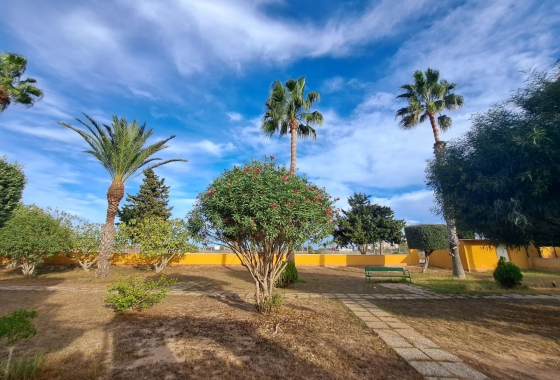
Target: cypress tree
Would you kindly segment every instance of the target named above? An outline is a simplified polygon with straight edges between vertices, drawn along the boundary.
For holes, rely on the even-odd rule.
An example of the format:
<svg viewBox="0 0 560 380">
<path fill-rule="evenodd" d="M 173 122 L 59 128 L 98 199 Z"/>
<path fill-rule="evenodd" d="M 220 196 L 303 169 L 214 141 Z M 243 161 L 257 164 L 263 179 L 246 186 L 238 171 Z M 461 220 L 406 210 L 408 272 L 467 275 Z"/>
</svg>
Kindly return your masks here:
<svg viewBox="0 0 560 380">
<path fill-rule="evenodd" d="M 164 184 L 165 178 L 159 179 L 152 169 L 147 169 L 143 171 L 144 177 L 143 182 L 140 187 L 138 194 L 134 195 L 127 194 L 126 203 L 118 212 L 118 216 L 122 223 L 128 224 L 130 220 L 135 219 L 140 220 L 148 218 L 155 217 L 167 220 L 171 217 L 173 207 L 168 207 L 169 187 Z"/>
</svg>

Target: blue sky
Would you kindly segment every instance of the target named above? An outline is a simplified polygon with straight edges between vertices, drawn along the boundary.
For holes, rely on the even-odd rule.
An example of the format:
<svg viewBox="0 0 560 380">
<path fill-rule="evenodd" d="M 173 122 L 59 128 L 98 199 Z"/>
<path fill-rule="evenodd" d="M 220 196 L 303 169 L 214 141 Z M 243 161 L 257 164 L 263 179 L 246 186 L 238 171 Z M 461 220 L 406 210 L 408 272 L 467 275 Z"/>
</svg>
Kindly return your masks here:
<svg viewBox="0 0 560 380">
<path fill-rule="evenodd" d="M 161 158 L 181 157 L 190 160 L 156 169 L 156 173 L 167 180 L 175 217 L 185 217 L 197 194 L 225 169 L 263 155 L 275 155 L 281 163 L 289 164 L 290 146 L 289 137 L 266 139 L 258 133 L 264 105 L 272 81 L 307 76 L 307 88 L 322 93 L 317 108 L 326 120 L 315 141 L 298 141 L 298 169 L 343 202 L 355 191 L 371 194 L 373 201 L 392 207 L 397 217 L 412 223 L 440 221 L 430 212 L 433 196 L 424 186 L 424 167 L 432 152 L 433 136 L 428 123 L 408 132 L 399 129 L 394 114 L 404 104 L 396 99 L 400 85 L 411 82 L 412 72 L 430 67 L 440 69 L 441 77 L 457 84 L 456 92 L 465 97 L 465 108 L 452 114 L 454 127 L 442 137 L 447 140 L 457 137 L 470 128 L 469 116 L 505 99 L 524 82 L 523 71 L 533 67 L 548 69 L 560 56 L 560 2 L 553 0 L 445 1 L 402 0 L 359 1 L 203 0 L 98 0 L 83 2 L 56 0 L 0 0 L 3 15 L 0 27 L 0 50 L 24 54 L 29 61 L 26 75 L 34 77 L 46 95 L 31 109 L 10 108 L 0 116 L 0 153 L 23 164 L 28 181 L 23 200 L 43 207 L 52 206 L 99 222 L 104 220 L 109 176 L 94 158 L 81 152 L 87 147 L 78 135 L 56 124 L 57 120 L 72 123 L 85 112 L 99 122 L 109 123 L 112 115 L 147 123 L 158 137 L 177 135 Z M 142 176 L 129 182 L 125 191 L 136 194 Z"/>
</svg>

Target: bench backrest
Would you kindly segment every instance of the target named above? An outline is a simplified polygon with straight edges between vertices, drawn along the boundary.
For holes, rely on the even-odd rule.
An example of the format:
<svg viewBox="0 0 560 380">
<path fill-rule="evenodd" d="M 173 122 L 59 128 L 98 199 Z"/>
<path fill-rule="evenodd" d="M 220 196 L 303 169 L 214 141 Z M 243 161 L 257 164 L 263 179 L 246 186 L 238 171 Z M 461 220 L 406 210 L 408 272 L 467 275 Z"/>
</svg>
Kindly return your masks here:
<svg viewBox="0 0 560 380">
<path fill-rule="evenodd" d="M 404 267 L 365 267 L 365 271 L 371 271 L 394 272 L 398 271 L 399 272 L 404 272 Z"/>
</svg>

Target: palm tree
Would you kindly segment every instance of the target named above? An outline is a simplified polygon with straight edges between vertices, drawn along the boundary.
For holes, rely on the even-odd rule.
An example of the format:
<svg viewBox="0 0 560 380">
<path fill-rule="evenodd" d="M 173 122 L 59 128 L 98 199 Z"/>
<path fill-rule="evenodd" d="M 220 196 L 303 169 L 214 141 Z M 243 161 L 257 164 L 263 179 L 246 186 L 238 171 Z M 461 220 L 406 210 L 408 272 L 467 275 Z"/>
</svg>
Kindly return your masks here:
<svg viewBox="0 0 560 380">
<path fill-rule="evenodd" d="M 280 81 L 276 81 L 272 84 L 270 93 L 265 105 L 265 113 L 262 121 L 261 130 L 264 135 L 270 137 L 277 131 L 281 137 L 289 133 L 291 136 L 291 157 L 290 168 L 293 174 L 296 169 L 296 143 L 297 137 L 304 139 L 309 138 L 316 140 L 316 132 L 312 125 L 322 125 L 323 121 L 323 116 L 319 111 L 308 112 L 315 102 L 320 99 L 320 94 L 314 91 L 309 93 L 304 98 L 305 82 L 305 77 L 301 76 L 298 80 L 290 79 L 283 85 Z"/>
<path fill-rule="evenodd" d="M 98 159 L 111 176 L 112 181 L 107 193 L 108 205 L 105 224 L 103 225 L 99 252 L 98 267 L 96 273 L 96 278 L 105 278 L 109 276 L 110 258 L 112 254 L 114 239 L 114 223 L 120 202 L 125 194 L 125 182 L 146 165 L 148 170 L 172 162 L 187 162 L 183 159 L 173 159 L 157 162 L 162 159 L 151 157 L 156 153 L 168 147 L 166 143 L 175 137 L 175 135 L 150 145 L 144 146 L 153 133 L 152 129 L 146 130 L 145 124 L 140 127 L 135 119 L 130 125 L 125 118 L 120 119 L 114 115 L 112 126 L 105 125 L 101 126 L 90 117 L 84 113 L 91 125 L 79 119 L 75 119 L 87 128 L 89 133 L 63 122 L 58 123 L 76 132 L 87 142 L 91 149 L 84 151 Z"/>
<path fill-rule="evenodd" d="M 23 80 L 21 78 L 26 69 L 27 59 L 23 56 L 12 53 L 0 54 L 0 114 L 4 112 L 11 103 L 19 104 L 25 107 L 31 107 L 35 102 L 43 97 L 43 92 L 35 86 L 36 80 L 32 78 L 28 78 Z"/>
<path fill-rule="evenodd" d="M 463 106 L 464 102 L 463 97 L 451 92 L 457 85 L 453 83 L 449 83 L 445 80 L 439 80 L 439 71 L 428 68 L 425 73 L 419 70 L 414 73 L 414 84 L 406 84 L 400 87 L 402 93 L 396 97 L 407 99 L 408 105 L 398 110 L 395 117 L 400 119 L 400 127 L 406 130 L 411 129 L 429 119 L 435 141 L 434 148 L 434 153 L 438 158 L 445 148 L 445 144 L 440 138 L 440 129 L 443 133 L 452 126 L 452 119 L 446 115 L 441 114 L 445 110 L 453 111 Z M 458 238 L 454 219 L 448 217 L 444 206 L 444 216 L 448 231 L 449 245 L 453 263 L 453 275 L 463 279 L 465 275 L 458 249 Z"/>
</svg>

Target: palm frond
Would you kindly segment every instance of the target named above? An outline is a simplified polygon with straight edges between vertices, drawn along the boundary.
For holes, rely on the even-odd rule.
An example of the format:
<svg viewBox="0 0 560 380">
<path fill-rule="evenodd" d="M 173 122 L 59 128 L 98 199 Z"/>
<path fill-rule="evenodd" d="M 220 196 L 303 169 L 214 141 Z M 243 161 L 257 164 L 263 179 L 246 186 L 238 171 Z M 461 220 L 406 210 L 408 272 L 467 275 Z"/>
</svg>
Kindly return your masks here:
<svg viewBox="0 0 560 380">
<path fill-rule="evenodd" d="M 442 132 L 444 132 L 448 130 L 452 125 L 452 119 L 449 117 L 445 115 L 442 115 L 438 117 L 437 120 L 438 125 Z"/>
<path fill-rule="evenodd" d="M 313 128 L 309 125 L 300 124 L 297 130 L 297 134 L 298 138 L 303 139 L 311 138 L 311 139 L 315 141 L 316 139 L 316 132 L 314 128 Z"/>
</svg>

